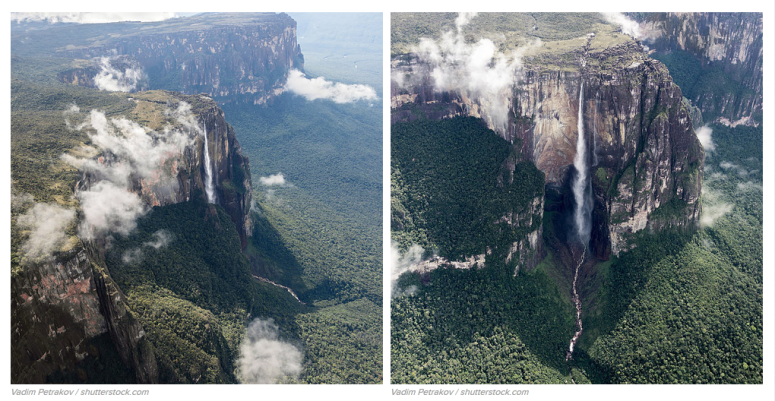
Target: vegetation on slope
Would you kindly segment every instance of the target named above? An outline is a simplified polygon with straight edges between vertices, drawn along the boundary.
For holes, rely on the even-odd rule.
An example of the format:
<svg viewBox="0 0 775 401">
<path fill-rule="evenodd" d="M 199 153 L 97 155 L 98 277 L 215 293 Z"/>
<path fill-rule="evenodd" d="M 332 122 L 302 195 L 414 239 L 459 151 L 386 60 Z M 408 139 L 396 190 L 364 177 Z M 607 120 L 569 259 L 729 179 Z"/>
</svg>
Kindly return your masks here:
<svg viewBox="0 0 775 401">
<path fill-rule="evenodd" d="M 564 349 L 573 333 L 572 306 L 560 296 L 558 289 L 543 269 L 513 277 L 513 269 L 504 266 L 503 255 L 493 250 L 494 257 L 487 259 L 487 267 L 464 270 L 441 268 L 427 274 L 407 273 L 400 278 L 398 285 L 405 294 L 393 299 L 391 307 L 391 356 L 392 381 L 400 383 L 560 383 L 572 380 L 564 363 Z M 484 253 L 487 246 L 499 249 L 521 239 L 536 226 L 517 229 L 493 223 L 508 211 L 525 211 L 534 198 L 543 194 L 543 176 L 531 163 L 518 163 L 511 184 L 498 185 L 503 161 L 513 156 L 510 145 L 473 118 L 455 118 L 441 121 L 423 121 L 394 125 L 392 132 L 392 236 L 403 249 L 414 243 L 438 250 L 440 255 L 453 258 L 463 255 Z M 540 224 L 540 218 L 533 216 L 534 225 Z"/>
</svg>

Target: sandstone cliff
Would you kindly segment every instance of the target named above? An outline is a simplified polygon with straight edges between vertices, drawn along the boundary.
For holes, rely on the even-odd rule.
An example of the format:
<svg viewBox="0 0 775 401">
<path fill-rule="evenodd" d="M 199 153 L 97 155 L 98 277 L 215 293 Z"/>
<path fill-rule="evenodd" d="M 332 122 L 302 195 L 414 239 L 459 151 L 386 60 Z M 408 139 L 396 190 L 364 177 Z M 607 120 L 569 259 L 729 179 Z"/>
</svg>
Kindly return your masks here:
<svg viewBox="0 0 775 401">
<path fill-rule="evenodd" d="M 264 104 L 280 94 L 290 68 L 303 69 L 303 57 L 296 39 L 296 22 L 285 14 L 260 13 L 256 14 L 204 14 L 187 18 L 180 21 L 171 20 L 159 23 L 147 23 L 129 34 L 94 42 L 75 50 L 63 49 L 57 54 L 70 58 L 93 58 L 121 56 L 136 62 L 148 76 L 150 88 L 171 90 L 191 94 L 204 93 L 220 102 Z M 60 80 L 77 84 L 89 84 L 88 75 L 83 69 L 75 69 L 59 75 Z"/>
<path fill-rule="evenodd" d="M 516 72 L 508 106 L 508 122 L 504 130 L 497 132 L 505 139 L 520 146 L 519 153 L 545 173 L 547 185 L 568 189 L 570 171 L 576 152 L 579 100 L 579 91 L 584 81 L 584 125 L 591 153 L 589 163 L 591 167 L 595 202 L 591 245 L 596 255 L 603 258 L 629 248 L 632 234 L 645 229 L 657 230 L 666 226 L 689 227 L 696 225 L 700 212 L 700 198 L 704 152 L 694 132 L 688 107 L 682 101 L 681 90 L 673 82 L 664 65 L 647 57 L 640 45 L 631 40 L 614 46 L 594 46 L 594 35 L 589 35 L 586 45 L 564 55 L 537 56 L 526 60 L 524 66 Z M 403 55 L 392 60 L 394 78 L 405 74 L 421 76 L 412 86 L 392 81 L 391 122 L 412 121 L 418 118 L 442 119 L 458 115 L 486 116 L 479 101 L 454 92 L 436 92 L 428 72 L 430 68 L 414 55 Z M 528 268 L 535 266 L 536 261 L 525 261 Z M 532 218 L 542 218 L 540 211 Z"/>
<path fill-rule="evenodd" d="M 762 111 L 763 89 L 763 18 L 761 13 L 634 13 L 630 15 L 640 22 L 642 30 L 649 36 L 645 41 L 650 47 L 660 52 L 685 51 L 703 60 L 704 65 L 719 65 L 726 76 L 739 85 L 740 89 L 724 93 L 696 93 L 691 100 L 705 115 L 722 117 L 731 120 L 750 119 Z"/>
<path fill-rule="evenodd" d="M 44 383 L 53 372 L 73 370 L 85 358 L 99 356 L 93 342 L 106 335 L 138 383 L 156 383 L 160 378 L 153 346 L 146 338 L 143 328 L 129 307 L 122 291 L 113 280 L 104 259 L 109 244 L 105 234 L 83 238 L 71 249 L 57 252 L 48 260 L 27 263 L 15 271 L 11 281 L 12 319 L 12 383 Z M 248 159 L 242 155 L 233 130 L 225 121 L 223 112 L 209 97 L 155 91 L 135 94 L 129 101 L 135 106 L 126 116 L 142 123 L 169 122 L 168 109 L 178 107 L 183 101 L 190 106 L 190 121 L 176 129 L 190 134 L 190 143 L 180 154 L 167 154 L 156 171 L 146 174 L 130 173 L 127 188 L 138 196 L 146 208 L 189 201 L 195 196 L 205 197 L 205 150 L 210 154 L 217 203 L 227 211 L 237 228 L 244 248 L 253 229 L 249 214 L 252 193 Z M 103 170 L 85 169 L 75 185 L 76 192 L 88 190 L 105 177 L 100 175 Z M 106 150 L 92 158 L 103 167 L 128 163 L 120 153 Z M 209 148 L 204 147 L 204 131 L 207 135 Z M 191 127 L 201 127 L 201 131 L 191 131 Z M 172 186 L 165 177 L 175 181 Z"/>
</svg>

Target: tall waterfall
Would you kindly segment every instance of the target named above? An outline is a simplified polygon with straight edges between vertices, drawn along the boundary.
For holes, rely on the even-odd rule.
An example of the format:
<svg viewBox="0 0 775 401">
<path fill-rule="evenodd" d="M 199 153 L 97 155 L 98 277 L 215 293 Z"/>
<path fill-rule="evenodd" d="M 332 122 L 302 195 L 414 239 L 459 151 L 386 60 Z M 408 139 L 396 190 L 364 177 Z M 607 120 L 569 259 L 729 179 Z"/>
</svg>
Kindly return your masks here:
<svg viewBox="0 0 775 401">
<path fill-rule="evenodd" d="M 209 153 L 209 148 L 207 132 L 206 123 L 204 126 L 204 148 L 203 152 L 204 154 L 206 182 L 205 183 L 205 187 L 207 198 L 209 203 L 215 203 L 217 201 L 213 183 L 213 175 L 211 163 Z"/>
<path fill-rule="evenodd" d="M 572 358 L 574 348 L 583 331 L 583 326 L 581 317 L 582 305 L 580 295 L 577 288 L 579 273 L 584 261 L 589 243 L 591 231 L 591 215 L 593 204 L 591 185 L 588 174 L 589 166 L 589 158 L 587 154 L 587 145 L 584 128 L 584 86 L 582 81 L 579 96 L 577 150 L 574 160 L 574 166 L 577 172 L 571 186 L 575 202 L 574 219 L 577 237 L 583 249 L 575 267 L 572 289 L 572 298 L 576 311 L 576 332 L 570 341 L 569 348 L 566 354 L 566 361 Z"/>
<path fill-rule="evenodd" d="M 581 82 L 579 97 L 577 150 L 574 160 L 574 166 L 577 173 L 572 184 L 572 190 L 575 202 L 574 219 L 576 231 L 579 241 L 586 247 L 589 242 L 591 230 L 591 222 L 592 200 L 590 184 L 588 173 L 589 167 L 583 117 L 584 113 L 583 82 Z"/>
</svg>

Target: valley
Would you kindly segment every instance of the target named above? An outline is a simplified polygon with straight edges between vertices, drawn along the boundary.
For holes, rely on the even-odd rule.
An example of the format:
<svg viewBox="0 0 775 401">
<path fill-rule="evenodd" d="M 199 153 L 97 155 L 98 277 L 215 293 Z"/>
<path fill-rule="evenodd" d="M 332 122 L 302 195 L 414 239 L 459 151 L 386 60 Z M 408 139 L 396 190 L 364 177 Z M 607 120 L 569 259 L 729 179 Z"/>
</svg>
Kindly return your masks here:
<svg viewBox="0 0 775 401">
<path fill-rule="evenodd" d="M 373 67 L 344 84 L 304 75 L 305 60 L 296 36 L 296 21 L 285 13 L 207 13 L 153 22 L 120 22 L 96 24 L 33 22 L 14 23 L 12 38 L 12 320 L 14 348 L 12 359 L 12 383 L 378 383 L 382 381 L 381 268 L 381 102 L 373 88 L 360 84 L 359 78 L 382 73 Z M 381 53 L 381 42 L 372 41 L 348 52 Z M 340 37 L 354 34 L 339 18 Z M 369 26 L 381 36 L 381 26 Z"/>
<path fill-rule="evenodd" d="M 391 302 L 393 382 L 402 383 L 762 383 L 761 120 L 759 116 L 761 14 L 699 14 L 487 13 L 396 13 L 392 15 L 391 82 L 391 235 L 400 267 Z M 474 152 L 475 131 L 487 130 L 483 137 L 501 140 L 503 150 Z M 451 261 L 429 272 L 416 257 L 419 248 L 423 259 L 439 255 Z M 728 85 L 710 86 L 696 83 L 721 74 Z M 474 257 L 485 261 L 462 272 L 455 265 Z M 537 179 L 538 191 L 509 190 Z M 743 135 L 751 141 L 744 146 L 726 141 Z M 490 187 L 489 193 L 474 191 L 473 184 Z M 430 135 L 443 126 L 446 137 Z M 532 167 L 535 178 L 523 174 Z"/>
</svg>

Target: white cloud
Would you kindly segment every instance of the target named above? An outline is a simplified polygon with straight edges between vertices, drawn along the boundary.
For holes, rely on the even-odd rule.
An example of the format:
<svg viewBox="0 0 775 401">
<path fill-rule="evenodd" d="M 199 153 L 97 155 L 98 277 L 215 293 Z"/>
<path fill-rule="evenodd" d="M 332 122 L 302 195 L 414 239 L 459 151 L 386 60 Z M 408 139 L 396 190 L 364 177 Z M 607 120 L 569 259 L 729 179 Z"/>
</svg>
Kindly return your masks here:
<svg viewBox="0 0 775 401">
<path fill-rule="evenodd" d="M 66 122 L 71 129 L 86 130 L 93 146 L 75 149 L 72 154 L 62 154 L 62 160 L 89 174 L 91 183 L 89 188 L 77 190 L 76 196 L 80 201 L 84 216 L 78 234 L 86 240 L 111 232 L 126 235 L 136 228 L 136 219 L 146 213 L 147 206 L 133 188 L 138 184 L 160 196 L 173 193 L 178 187 L 176 164 L 186 148 L 194 145 L 196 136 L 203 133 L 190 110 L 190 105 L 181 102 L 176 110 L 168 110 L 167 115 L 177 120 L 182 129 L 168 126 L 160 131 L 155 131 L 124 118 L 109 118 L 95 109 L 83 116 L 77 106 L 71 106 L 65 113 Z M 164 233 L 150 244 L 165 243 Z M 81 118 L 82 122 L 75 124 L 70 122 L 70 118 Z"/>
<path fill-rule="evenodd" d="M 173 238 L 172 233 L 167 230 L 157 230 L 153 235 L 153 240 L 142 244 L 145 246 L 152 247 L 157 250 L 168 245 L 172 242 Z"/>
<path fill-rule="evenodd" d="M 25 213 L 18 216 L 16 222 L 19 227 L 30 230 L 27 240 L 21 244 L 21 249 L 28 261 L 39 261 L 49 259 L 54 251 L 58 250 L 64 245 L 67 238 L 65 234 L 66 228 L 75 217 L 75 211 L 55 204 L 41 203 L 36 203 Z M 32 200 L 30 196 L 21 200 L 27 201 Z"/>
<path fill-rule="evenodd" d="M 173 239 L 172 233 L 167 230 L 157 230 L 153 235 L 153 240 L 143 243 L 143 247 L 151 247 L 157 250 L 168 245 Z M 145 256 L 142 247 L 137 247 L 124 252 L 122 256 L 122 261 L 126 264 L 137 264 L 141 262 Z"/>
<path fill-rule="evenodd" d="M 710 152 L 715 151 L 715 145 L 712 139 L 712 129 L 707 125 L 703 125 L 705 126 L 699 128 L 696 132 L 696 134 L 706 152 Z"/>
<path fill-rule="evenodd" d="M 607 13 L 601 13 L 605 20 L 610 23 L 621 27 L 622 32 L 633 37 L 633 38 L 644 41 L 652 41 L 662 34 L 657 31 L 653 31 L 646 26 L 639 23 L 629 18 L 622 13 L 618 12 L 609 12 Z"/>
<path fill-rule="evenodd" d="M 406 272 L 410 271 L 421 262 L 425 250 L 420 246 L 416 244 L 412 244 L 406 252 L 402 254 L 395 243 L 391 243 L 390 255 L 391 257 L 391 296 L 395 296 L 410 295 L 414 294 L 418 289 L 414 286 L 401 290 L 396 287 L 396 283 L 400 276 Z"/>
<path fill-rule="evenodd" d="M 322 77 L 309 79 L 300 71 L 294 69 L 290 72 L 284 88 L 309 100 L 324 99 L 331 100 L 337 103 L 350 103 L 361 100 L 373 100 L 377 99 L 376 91 L 371 86 L 359 84 L 351 85 L 327 81 Z"/>
<path fill-rule="evenodd" d="M 295 378 L 301 373 L 303 356 L 300 350 L 294 346 L 279 339 L 279 329 L 272 319 L 264 320 L 258 317 L 248 326 L 246 334 L 240 346 L 240 354 L 238 363 L 239 369 L 239 378 L 242 383 L 263 384 L 272 384 L 287 378 Z"/>
<path fill-rule="evenodd" d="M 122 261 L 126 264 L 135 265 L 141 262 L 144 256 L 142 249 L 138 248 L 134 248 L 125 252 L 122 256 Z"/>
<path fill-rule="evenodd" d="M 80 237 L 90 240 L 107 232 L 112 232 L 127 235 L 136 228 L 136 219 L 146 213 L 146 208 L 139 196 L 125 188 L 103 179 L 86 190 L 78 191 L 76 195 L 82 206 L 84 217 L 80 230 Z"/>
<path fill-rule="evenodd" d="M 110 12 L 106 13 L 90 12 L 21 12 L 19 13 L 12 13 L 11 19 L 18 22 L 25 21 L 47 21 L 51 23 L 60 23 L 58 22 L 87 24 L 94 23 L 107 23 L 125 21 L 136 21 L 147 22 L 162 21 L 167 19 L 177 17 L 176 13 L 166 12 Z"/>
<path fill-rule="evenodd" d="M 182 102 L 177 110 L 169 113 L 187 130 L 181 130 L 167 127 L 159 133 L 124 118 L 107 118 L 104 113 L 93 109 L 80 124 L 75 125 L 69 121 L 74 116 L 79 116 L 77 108 L 71 108 L 66 114 L 67 125 L 76 129 L 88 129 L 87 134 L 95 147 L 81 147 L 80 151 L 85 157 L 74 156 L 70 154 L 62 154 L 62 160 L 83 171 L 93 173 L 97 180 L 107 180 L 121 186 L 128 187 L 132 178 L 149 181 L 158 187 L 166 187 L 173 190 L 177 188 L 177 176 L 170 162 L 180 156 L 186 148 L 194 143 L 193 136 L 202 133 L 197 124 L 191 122 L 190 106 Z M 104 156 L 96 159 L 92 157 L 101 152 Z"/>
<path fill-rule="evenodd" d="M 457 33 L 450 31 L 443 34 L 438 42 L 424 37 L 414 51 L 422 61 L 431 67 L 430 76 L 434 82 L 434 89 L 438 92 L 454 91 L 472 100 L 481 108 L 481 117 L 487 122 L 489 127 L 502 134 L 505 132 L 508 121 L 508 111 L 512 96 L 512 87 L 517 79 L 517 73 L 521 67 L 520 56 L 527 48 L 541 45 L 540 41 L 511 53 L 508 55 L 501 53 L 490 39 L 482 39 L 475 43 L 467 43 L 462 32 L 463 27 L 476 15 L 469 13 L 461 13 L 456 20 Z M 407 85 L 407 78 L 392 75 L 399 85 Z"/>
<path fill-rule="evenodd" d="M 748 171 L 744 168 L 736 164 L 730 162 L 724 161 L 722 161 L 719 166 L 723 169 L 726 170 L 734 170 L 735 173 L 740 177 L 744 178 L 748 176 L 751 172 Z"/>
<path fill-rule="evenodd" d="M 25 193 L 17 194 L 12 192 L 11 197 L 11 211 L 20 211 L 27 208 L 35 203 L 34 198 L 32 195 Z"/>
<path fill-rule="evenodd" d="M 99 64 L 100 71 L 93 79 L 96 86 L 101 90 L 109 91 L 128 92 L 136 90 L 138 83 L 145 78 L 145 74 L 139 65 L 126 65 L 123 71 L 113 65 L 116 64 L 108 57 L 101 57 Z"/>
<path fill-rule="evenodd" d="M 755 189 L 761 190 L 763 189 L 762 185 L 751 181 L 747 181 L 743 183 L 738 183 L 737 186 L 738 190 L 743 191 L 747 191 Z"/>
<path fill-rule="evenodd" d="M 259 177 L 259 181 L 262 185 L 269 186 L 282 186 L 286 185 L 286 181 L 282 173 L 280 171 L 279 173 L 267 176 Z"/>
<path fill-rule="evenodd" d="M 477 16 L 479 14 L 476 12 L 460 12 L 457 17 L 455 21 L 456 27 L 459 34 L 462 30 L 462 28 L 470 22 L 470 20 Z"/>
<path fill-rule="evenodd" d="M 732 211 L 733 205 L 729 203 L 725 202 L 720 199 L 720 193 L 706 188 L 702 188 L 703 202 L 702 212 L 700 222 L 701 226 L 705 227 L 712 226 L 716 220 Z"/>
</svg>

